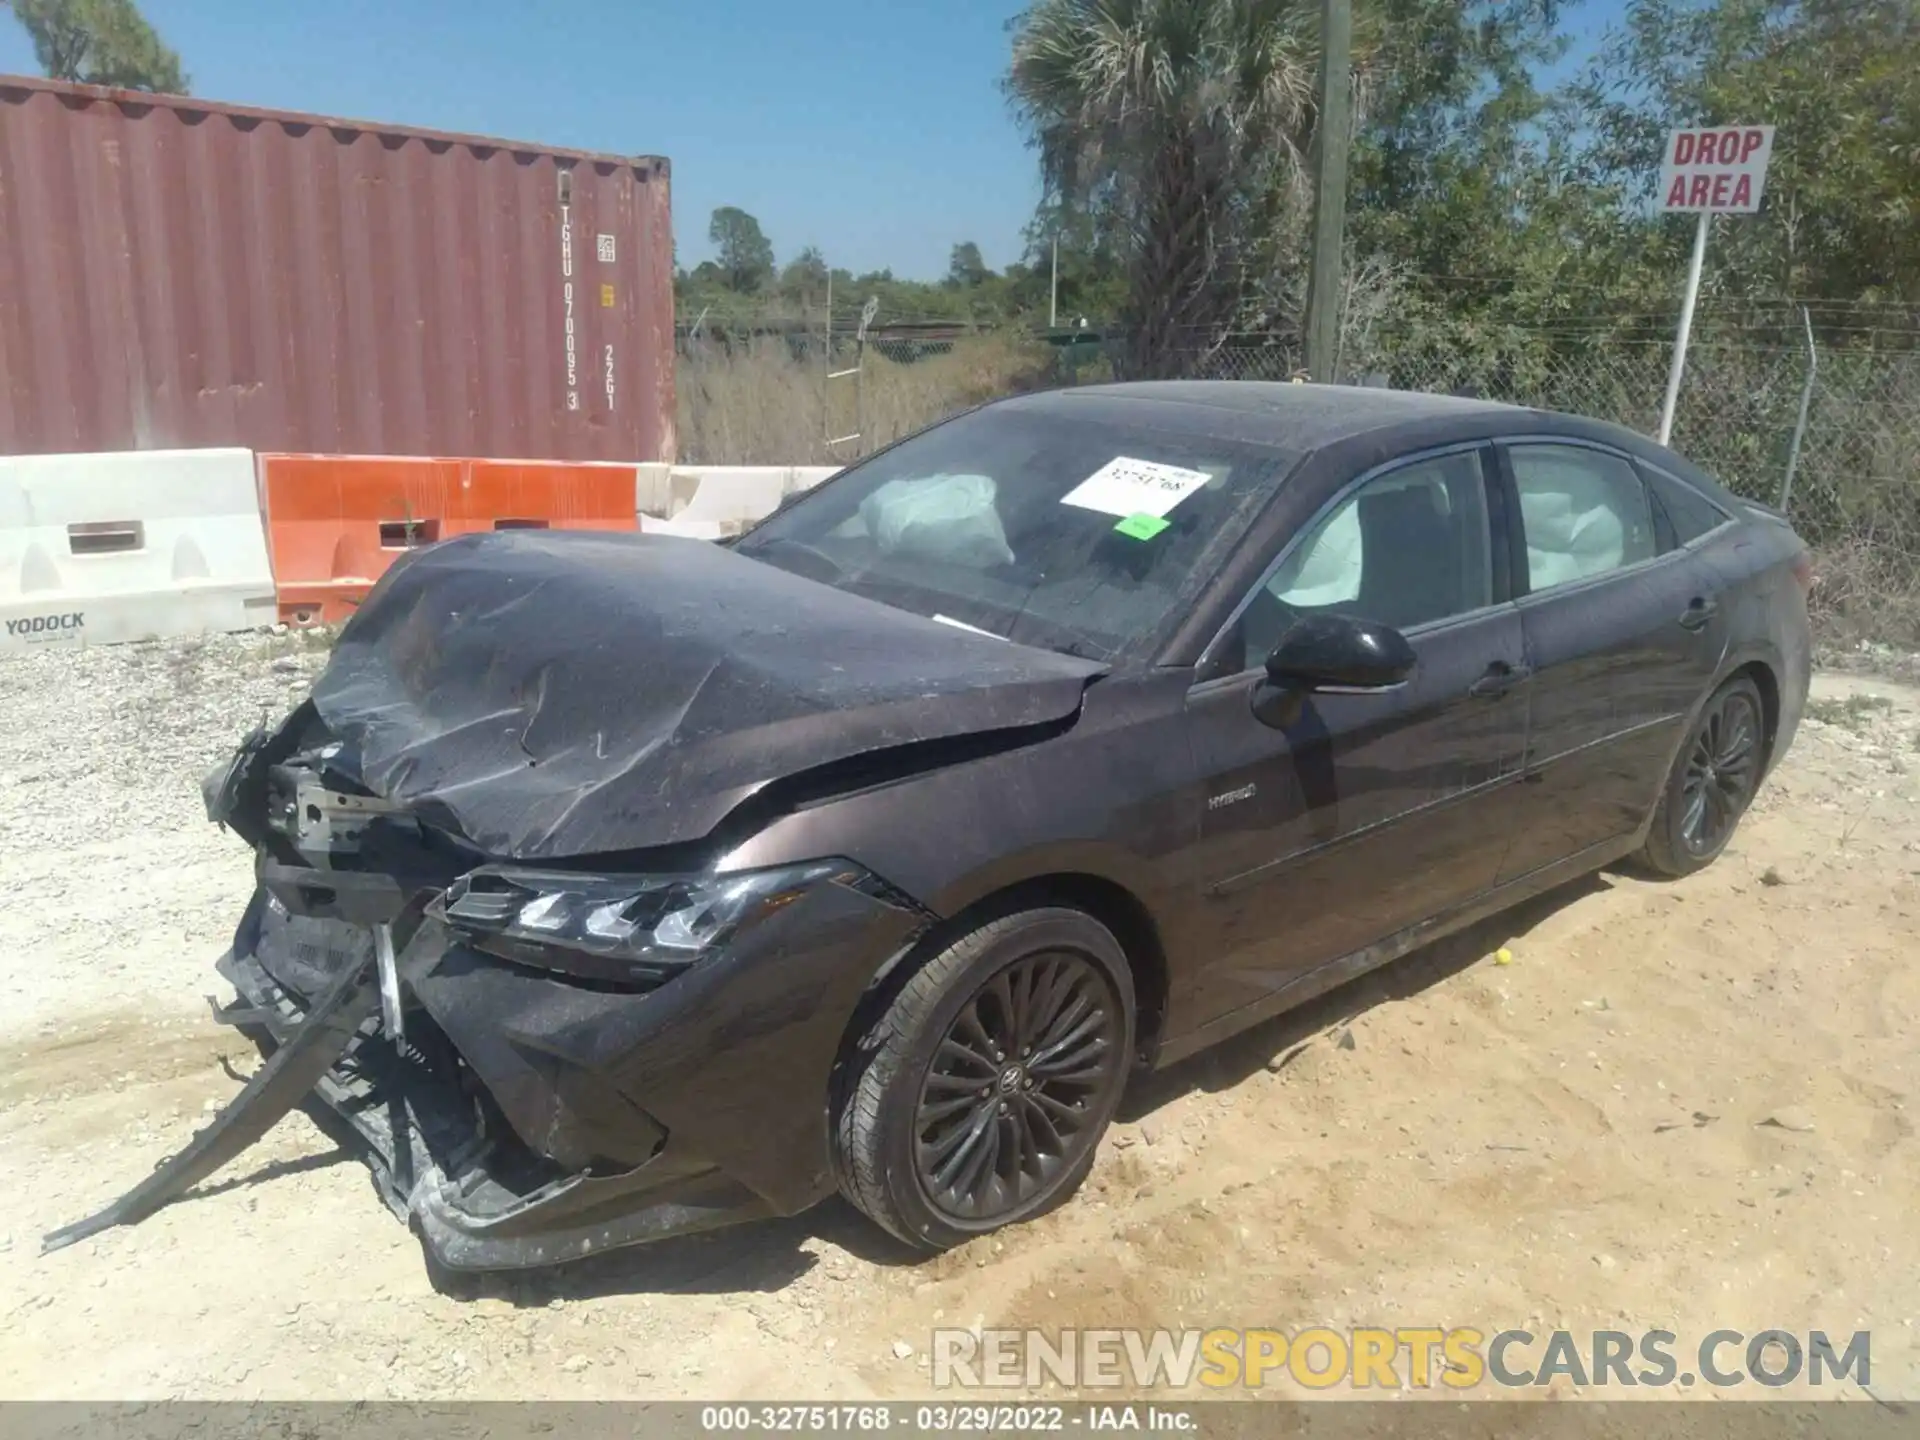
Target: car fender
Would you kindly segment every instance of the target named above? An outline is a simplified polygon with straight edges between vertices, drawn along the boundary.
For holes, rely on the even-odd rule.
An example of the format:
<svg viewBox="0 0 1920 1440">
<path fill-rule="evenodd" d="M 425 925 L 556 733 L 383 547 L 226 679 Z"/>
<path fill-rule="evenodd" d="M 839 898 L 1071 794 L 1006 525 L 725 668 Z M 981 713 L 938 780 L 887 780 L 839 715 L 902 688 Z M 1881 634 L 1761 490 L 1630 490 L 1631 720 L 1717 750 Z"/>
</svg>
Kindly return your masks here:
<svg viewBox="0 0 1920 1440">
<path fill-rule="evenodd" d="M 1678 729 L 1673 747 L 1667 754 L 1658 785 L 1648 800 L 1646 814 L 1637 834 L 1644 841 L 1670 778 L 1673 766 L 1713 695 L 1737 672 L 1757 662 L 1766 666 L 1771 673 L 1777 691 L 1783 687 L 1784 670 L 1778 648 L 1765 639 L 1728 646 L 1715 670 L 1711 683 L 1704 687 L 1687 711 L 1684 725 Z M 1767 767 L 1762 776 L 1770 772 L 1778 748 L 1770 744 Z"/>
<path fill-rule="evenodd" d="M 931 908 L 946 919 L 960 915 L 997 895 L 1038 882 L 1069 877 L 1087 878 L 1119 888 L 1140 904 L 1158 927 L 1164 925 L 1165 899 L 1152 860 L 1114 843 L 1059 839 L 993 858 L 990 862 L 957 878 L 928 901 Z"/>
</svg>

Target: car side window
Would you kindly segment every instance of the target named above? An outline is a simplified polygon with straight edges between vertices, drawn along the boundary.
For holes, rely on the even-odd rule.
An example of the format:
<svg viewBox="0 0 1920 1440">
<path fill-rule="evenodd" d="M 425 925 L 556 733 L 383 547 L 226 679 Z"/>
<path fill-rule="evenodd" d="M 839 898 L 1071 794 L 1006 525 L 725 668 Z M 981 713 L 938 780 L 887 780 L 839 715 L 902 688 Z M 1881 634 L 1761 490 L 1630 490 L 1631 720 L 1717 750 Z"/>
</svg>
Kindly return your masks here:
<svg viewBox="0 0 1920 1440">
<path fill-rule="evenodd" d="M 1310 614 L 1335 613 L 1375 620 L 1405 630 L 1490 605 L 1493 585 L 1488 517 L 1480 454 L 1466 451 L 1417 461 L 1368 480 L 1319 517 L 1283 555 L 1242 612 L 1237 640 L 1239 664 L 1223 667 L 1226 674 L 1257 667 L 1295 621 Z"/>
<path fill-rule="evenodd" d="M 1508 448 L 1527 553 L 1530 590 L 1536 592 L 1590 578 L 1653 558 L 1658 551 L 1649 492 L 1631 463 L 1616 455 L 1581 447 L 1547 444 L 1520 444 Z"/>
<path fill-rule="evenodd" d="M 1657 469 L 1647 469 L 1645 473 L 1656 505 L 1665 518 L 1671 534 L 1673 548 L 1683 547 L 1728 522 L 1730 518 L 1720 507 L 1686 483 Z"/>
</svg>

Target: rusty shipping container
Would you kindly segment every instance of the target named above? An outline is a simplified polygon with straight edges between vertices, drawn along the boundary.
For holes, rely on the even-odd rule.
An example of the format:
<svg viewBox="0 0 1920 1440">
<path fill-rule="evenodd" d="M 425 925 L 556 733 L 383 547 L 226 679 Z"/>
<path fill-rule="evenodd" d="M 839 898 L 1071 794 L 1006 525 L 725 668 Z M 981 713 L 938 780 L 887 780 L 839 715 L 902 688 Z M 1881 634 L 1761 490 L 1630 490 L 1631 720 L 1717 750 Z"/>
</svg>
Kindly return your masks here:
<svg viewBox="0 0 1920 1440">
<path fill-rule="evenodd" d="M 667 161 L 652 157 L 618 157 L 15 77 L 0 77 L 0 455 L 226 445 L 303 452 L 633 461 L 674 459 L 672 252 Z"/>
</svg>

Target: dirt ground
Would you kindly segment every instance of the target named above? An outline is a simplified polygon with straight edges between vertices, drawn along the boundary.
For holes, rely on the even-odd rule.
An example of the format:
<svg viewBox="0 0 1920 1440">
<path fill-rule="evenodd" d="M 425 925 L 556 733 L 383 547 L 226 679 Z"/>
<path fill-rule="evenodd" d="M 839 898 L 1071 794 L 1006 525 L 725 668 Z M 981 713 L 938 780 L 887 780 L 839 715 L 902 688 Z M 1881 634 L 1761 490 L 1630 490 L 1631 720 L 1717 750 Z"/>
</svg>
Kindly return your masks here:
<svg viewBox="0 0 1920 1440">
<path fill-rule="evenodd" d="M 0 934 L 10 971 L 0 1011 L 0 1398 L 848 1398 L 926 1395 L 932 1327 L 1472 1325 L 1483 1328 L 1871 1331 L 1874 1394 L 1920 1400 L 1920 1147 L 1913 1136 L 1920 1063 L 1920 691 L 1858 676 L 1822 675 L 1812 719 L 1721 863 L 1677 885 L 1608 873 L 1428 950 L 1168 1074 L 1138 1082 L 1080 1200 L 1045 1220 L 926 1264 L 911 1261 L 839 1202 L 805 1216 L 448 1293 L 435 1289 L 415 1243 L 376 1200 L 365 1171 L 297 1114 L 202 1191 L 145 1223 L 42 1258 L 38 1237 L 118 1195 L 231 1095 L 252 1057 L 206 1015 L 211 968 L 250 885 L 247 856 L 202 819 L 195 782 L 250 723 L 295 696 L 319 657 L 281 640 L 226 640 L 0 661 Z"/>
</svg>

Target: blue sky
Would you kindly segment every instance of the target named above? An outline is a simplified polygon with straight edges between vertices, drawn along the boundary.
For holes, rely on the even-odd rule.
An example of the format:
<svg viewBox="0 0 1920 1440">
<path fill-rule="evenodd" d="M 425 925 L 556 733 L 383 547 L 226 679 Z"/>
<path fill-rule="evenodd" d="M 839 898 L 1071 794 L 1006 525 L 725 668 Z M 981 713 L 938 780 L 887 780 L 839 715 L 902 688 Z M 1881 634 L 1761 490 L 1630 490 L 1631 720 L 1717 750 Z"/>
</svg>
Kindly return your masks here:
<svg viewBox="0 0 1920 1440">
<path fill-rule="evenodd" d="M 1022 0 L 698 0 L 548 4 L 522 0 L 329 0 L 319 4 L 262 3 L 258 0 L 141 0 L 144 12 L 182 57 L 199 97 L 620 153 L 665 154 L 673 164 L 679 259 L 690 265 L 707 256 L 706 218 L 717 205 L 738 205 L 759 217 L 782 262 L 810 243 L 853 272 L 889 266 L 905 278 L 942 275 L 953 243 L 973 239 L 996 269 L 1019 257 L 1020 235 L 1038 196 L 1037 173 L 998 88 L 1008 56 L 1007 24 Z M 30 43 L 10 16 L 0 16 L 0 72 L 36 73 Z M 1569 26 L 1583 40 L 1622 0 L 1571 0 Z"/>
</svg>

